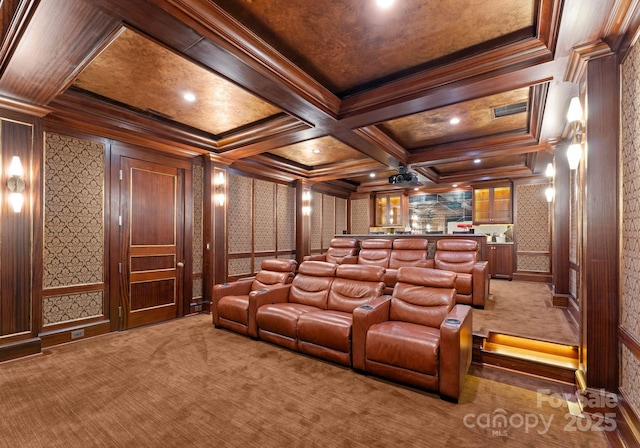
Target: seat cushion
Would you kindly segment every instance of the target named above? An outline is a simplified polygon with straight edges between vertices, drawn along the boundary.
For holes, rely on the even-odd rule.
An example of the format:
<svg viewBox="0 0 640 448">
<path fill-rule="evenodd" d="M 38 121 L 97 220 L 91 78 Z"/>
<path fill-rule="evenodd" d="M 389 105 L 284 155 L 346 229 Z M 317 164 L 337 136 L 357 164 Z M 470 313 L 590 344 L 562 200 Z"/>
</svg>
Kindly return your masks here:
<svg viewBox="0 0 640 448">
<path fill-rule="evenodd" d="M 224 319 L 243 324 L 244 325 L 248 325 L 248 310 L 249 302 L 248 295 L 240 295 L 238 296 L 226 296 L 221 298 L 218 303 L 218 313 L 221 319 Z"/>
<path fill-rule="evenodd" d="M 366 359 L 380 363 L 394 366 L 433 376 L 438 375 L 438 359 L 440 340 L 440 333 L 438 329 L 400 321 L 388 321 L 372 325 L 367 332 L 365 347 Z"/>
<path fill-rule="evenodd" d="M 335 350 L 347 353 L 351 352 L 351 340 L 352 314 L 339 311 L 329 310 L 323 310 L 321 311 L 314 311 L 305 313 L 300 316 L 298 322 L 298 339 Z"/>
<path fill-rule="evenodd" d="M 259 328 L 273 333 L 282 335 L 293 339 L 297 339 L 297 328 L 298 318 L 303 314 L 312 311 L 316 311 L 320 308 L 296 303 L 290 303 L 277 303 L 264 305 L 259 308 L 256 315 L 256 321 Z"/>
</svg>

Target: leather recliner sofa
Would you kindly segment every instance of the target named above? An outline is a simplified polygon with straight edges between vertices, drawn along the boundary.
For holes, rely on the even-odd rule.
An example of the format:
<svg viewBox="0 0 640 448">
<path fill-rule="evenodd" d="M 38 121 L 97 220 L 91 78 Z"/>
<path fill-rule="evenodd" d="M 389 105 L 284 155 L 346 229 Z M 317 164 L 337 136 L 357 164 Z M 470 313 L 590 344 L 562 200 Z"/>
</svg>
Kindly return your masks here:
<svg viewBox="0 0 640 448">
<path fill-rule="evenodd" d="M 308 255 L 303 258 L 303 261 L 324 261 L 338 264 L 347 263 L 355 263 L 356 256 L 358 251 L 358 240 L 354 238 L 333 238 L 330 242 L 330 246 L 326 253 L 322 254 Z"/>
<path fill-rule="evenodd" d="M 260 270 L 254 278 L 228 283 L 214 285 L 213 289 L 212 314 L 213 324 L 217 327 L 225 328 L 257 339 L 257 328 L 255 322 L 255 308 L 250 306 L 250 296 L 260 290 L 264 290 L 292 283 L 298 263 L 294 260 L 286 259 L 267 259 L 262 261 Z"/>
<path fill-rule="evenodd" d="M 258 308 L 256 318 L 259 338 L 295 350 L 347 366 L 351 366 L 352 313 L 354 309 L 375 299 L 381 295 L 385 286 L 383 281 L 385 269 L 378 266 L 338 265 L 317 261 L 308 261 L 301 264 L 298 273 L 290 287 L 261 292 L 255 296 Z"/>
<path fill-rule="evenodd" d="M 455 305 L 455 273 L 433 269 L 401 266 L 398 270 L 398 280 L 390 299 L 386 296 L 380 297 L 367 305 L 356 308 L 353 313 L 353 368 L 358 370 L 424 389 L 438 392 L 442 397 L 457 401 L 471 362 L 472 350 L 472 309 L 466 305 Z"/>
<path fill-rule="evenodd" d="M 457 276 L 455 283 L 456 293 L 456 303 L 468 304 L 480 308 L 484 308 L 489 291 L 490 274 L 487 261 L 478 261 L 478 242 L 474 240 L 442 239 L 437 242 L 434 258 L 427 261 L 426 267 L 455 272 Z"/>
</svg>

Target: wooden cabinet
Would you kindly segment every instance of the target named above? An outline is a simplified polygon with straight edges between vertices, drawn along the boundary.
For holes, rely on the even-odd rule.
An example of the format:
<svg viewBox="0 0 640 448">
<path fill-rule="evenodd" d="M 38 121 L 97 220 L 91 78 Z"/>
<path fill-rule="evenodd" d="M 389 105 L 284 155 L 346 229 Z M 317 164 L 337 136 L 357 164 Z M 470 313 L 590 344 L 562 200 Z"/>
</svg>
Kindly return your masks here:
<svg viewBox="0 0 640 448">
<path fill-rule="evenodd" d="M 397 194 L 377 194 L 375 200 L 375 222 L 377 226 L 404 226 L 403 214 L 404 210 L 403 203 L 403 195 L 399 193 Z"/>
<path fill-rule="evenodd" d="M 512 279 L 513 269 L 513 244 L 492 244 L 490 242 L 487 246 L 488 254 L 488 268 L 492 278 Z"/>
<path fill-rule="evenodd" d="M 504 224 L 513 222 L 512 203 L 512 185 L 510 181 L 505 183 L 495 184 L 479 187 L 474 187 L 473 192 L 473 224 Z"/>
</svg>

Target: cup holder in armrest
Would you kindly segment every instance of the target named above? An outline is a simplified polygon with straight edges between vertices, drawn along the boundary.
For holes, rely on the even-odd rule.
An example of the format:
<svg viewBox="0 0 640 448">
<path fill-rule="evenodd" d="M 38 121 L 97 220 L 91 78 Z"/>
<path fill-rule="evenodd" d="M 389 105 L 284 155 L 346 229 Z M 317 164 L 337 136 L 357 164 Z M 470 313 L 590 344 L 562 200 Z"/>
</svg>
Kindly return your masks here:
<svg viewBox="0 0 640 448">
<path fill-rule="evenodd" d="M 265 288 L 262 288 L 255 291 L 259 293 L 263 293 L 269 290 Z"/>
<path fill-rule="evenodd" d="M 363 305 L 358 308 L 360 308 L 366 310 L 371 310 L 374 308 L 370 305 Z"/>
<path fill-rule="evenodd" d="M 445 321 L 445 323 L 454 325 L 458 325 L 460 324 L 460 320 L 459 319 L 451 318 L 446 318 Z"/>
</svg>

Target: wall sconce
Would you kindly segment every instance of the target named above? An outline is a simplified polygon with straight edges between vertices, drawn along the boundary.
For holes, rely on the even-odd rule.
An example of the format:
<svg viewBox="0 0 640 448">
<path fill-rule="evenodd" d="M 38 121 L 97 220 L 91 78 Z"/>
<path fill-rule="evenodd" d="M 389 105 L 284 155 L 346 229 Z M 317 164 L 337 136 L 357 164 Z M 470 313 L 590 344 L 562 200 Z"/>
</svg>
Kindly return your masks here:
<svg viewBox="0 0 640 448">
<path fill-rule="evenodd" d="M 553 165 L 552 163 L 548 163 L 545 171 L 545 175 L 550 178 L 553 178 L 555 174 L 555 170 Z"/>
<path fill-rule="evenodd" d="M 220 206 L 224 206 L 226 201 L 225 186 L 225 177 L 223 172 L 219 171 L 217 175 L 214 178 L 214 202 Z"/>
<path fill-rule="evenodd" d="M 550 203 L 553 201 L 554 196 L 555 192 L 553 187 L 549 186 L 545 191 L 545 194 L 547 202 Z"/>
<path fill-rule="evenodd" d="M 574 171 L 579 165 L 582 155 L 582 146 L 584 134 L 583 111 L 581 106 L 579 97 L 573 97 L 571 100 L 567 116 L 567 118 L 571 125 L 573 130 L 572 144 L 567 148 L 567 156 L 569 163 L 569 168 Z"/>
<path fill-rule="evenodd" d="M 10 191 L 9 200 L 15 213 L 19 213 L 21 211 L 24 201 L 24 197 L 22 193 L 26 186 L 25 180 L 23 178 L 24 171 L 19 156 L 13 156 L 9 168 L 8 173 L 10 177 L 7 181 L 7 186 Z"/>
<path fill-rule="evenodd" d="M 311 208 L 310 204 L 311 198 L 311 193 L 308 189 L 302 193 L 302 214 L 305 216 L 309 216 L 311 212 Z"/>
</svg>

